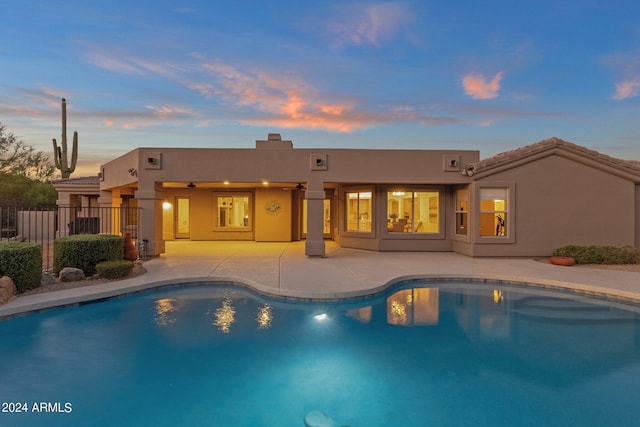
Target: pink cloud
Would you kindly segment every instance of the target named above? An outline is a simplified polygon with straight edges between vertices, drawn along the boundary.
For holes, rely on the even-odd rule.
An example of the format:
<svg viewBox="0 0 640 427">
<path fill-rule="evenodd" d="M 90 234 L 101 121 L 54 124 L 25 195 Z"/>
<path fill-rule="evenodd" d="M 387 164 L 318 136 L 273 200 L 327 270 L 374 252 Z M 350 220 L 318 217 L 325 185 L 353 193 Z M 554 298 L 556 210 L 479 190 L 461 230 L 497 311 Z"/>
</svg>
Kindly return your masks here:
<svg viewBox="0 0 640 427">
<path fill-rule="evenodd" d="M 411 14 L 403 3 L 378 3 L 357 5 L 347 8 L 347 12 L 343 18 L 337 18 L 328 24 L 328 30 L 337 37 L 335 44 L 339 46 L 350 44 L 357 45 L 367 45 L 380 46 L 382 42 L 393 38 L 401 29 L 411 22 Z"/>
<path fill-rule="evenodd" d="M 252 107 L 266 114 L 274 123 L 284 127 L 317 128 L 336 131 L 347 132 L 359 127 L 355 122 L 347 123 L 338 119 L 347 111 L 353 108 L 350 104 L 338 103 L 329 103 L 323 102 L 315 90 L 309 85 L 294 76 L 288 75 L 271 75 L 265 72 L 254 73 L 247 71 L 240 71 L 229 65 L 215 62 L 203 65 L 203 68 L 212 74 L 214 83 L 190 82 L 189 87 L 208 97 L 219 98 L 240 108 L 247 107 Z M 240 119 L 244 122 L 260 120 L 256 118 Z"/>
<path fill-rule="evenodd" d="M 489 81 L 481 74 L 470 73 L 465 76 L 462 81 L 465 93 L 474 99 L 491 99 L 497 97 L 500 89 L 500 83 L 503 76 L 503 72 L 499 72 Z"/>
<path fill-rule="evenodd" d="M 612 97 L 612 99 L 617 100 L 621 100 L 633 97 L 640 95 L 640 78 L 632 80 L 626 80 L 616 84 L 616 93 Z"/>
<path fill-rule="evenodd" d="M 395 109 L 392 105 L 385 111 L 374 111 L 360 108 L 351 97 L 335 96 L 329 98 L 318 91 L 313 85 L 291 72 L 269 72 L 262 69 L 238 68 L 219 61 L 208 60 L 202 55 L 193 53 L 194 62 L 177 66 L 130 55 L 117 54 L 103 49 L 94 48 L 86 55 L 93 64 L 117 73 L 132 73 L 142 75 L 159 75 L 215 101 L 225 106 L 226 114 L 234 120 L 241 123 L 259 125 L 267 124 L 288 128 L 319 129 L 334 132 L 348 132 L 388 123 L 414 121 L 430 127 L 450 123 L 450 119 L 419 114 L 404 106 Z M 106 122 L 101 118 L 103 124 L 131 129 L 153 126 L 166 121 L 197 121 L 199 126 L 205 126 L 211 121 L 206 115 L 172 106 L 164 105 L 155 106 L 145 105 L 147 111 L 130 114 L 125 118 L 109 115 Z M 391 6 L 384 4 L 369 7 L 369 23 L 362 28 L 362 32 L 371 43 L 378 41 L 380 35 L 393 30 L 381 21 L 385 13 L 393 15 Z"/>
</svg>

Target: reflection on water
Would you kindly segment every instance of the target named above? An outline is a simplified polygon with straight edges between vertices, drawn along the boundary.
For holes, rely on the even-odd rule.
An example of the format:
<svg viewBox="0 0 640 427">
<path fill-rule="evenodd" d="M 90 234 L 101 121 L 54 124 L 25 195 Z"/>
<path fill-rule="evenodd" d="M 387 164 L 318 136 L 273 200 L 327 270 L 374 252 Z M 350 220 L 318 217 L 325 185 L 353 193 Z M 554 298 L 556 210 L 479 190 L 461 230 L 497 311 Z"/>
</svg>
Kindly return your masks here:
<svg viewBox="0 0 640 427">
<path fill-rule="evenodd" d="M 336 302 L 324 301 L 306 302 L 264 297 L 241 288 L 216 285 L 178 286 L 87 305 L 53 310 L 0 322 L 0 366 L 11 366 L 0 382 L 0 394 L 18 400 L 60 395 L 81 409 L 59 420 L 30 417 L 26 425 L 110 425 L 114 419 L 102 416 L 105 407 L 129 424 L 282 426 L 301 425 L 305 413 L 316 408 L 332 415 L 337 425 L 366 426 L 482 425 L 501 426 L 584 425 L 638 425 L 636 406 L 640 399 L 640 307 L 529 288 L 486 283 L 424 283 L 413 281 L 379 295 Z M 129 405 L 143 394 L 148 405 Z M 328 313 L 327 321 L 315 322 L 314 315 Z M 82 392 L 98 383 L 95 393 Z"/>
<path fill-rule="evenodd" d="M 268 329 L 271 325 L 273 318 L 271 307 L 267 303 L 263 306 L 258 308 L 258 314 L 256 320 L 258 323 L 258 329 Z"/>
<path fill-rule="evenodd" d="M 399 301 L 395 299 L 391 299 L 390 304 L 389 311 L 388 315 L 390 324 L 403 325 L 407 324 L 406 304 Z"/>
<path fill-rule="evenodd" d="M 405 326 L 416 325 L 437 325 L 439 316 L 439 290 L 436 288 L 412 288 L 396 292 L 387 299 L 387 320 L 388 324 Z"/>
<path fill-rule="evenodd" d="M 218 329 L 224 333 L 229 333 L 230 327 L 235 321 L 235 310 L 232 304 L 231 298 L 227 296 L 222 300 L 222 306 L 218 308 L 214 314 L 216 320 L 212 323 L 218 327 Z"/>
<path fill-rule="evenodd" d="M 154 320 L 158 326 L 167 326 L 172 324 L 177 320 L 170 314 L 176 311 L 175 300 L 170 298 L 164 298 L 155 301 L 155 311 Z"/>
<path fill-rule="evenodd" d="M 347 317 L 354 319 L 361 323 L 367 323 L 371 322 L 372 318 L 372 314 L 373 310 L 371 306 L 367 306 L 358 308 L 354 309 L 351 309 L 346 312 Z"/>
</svg>

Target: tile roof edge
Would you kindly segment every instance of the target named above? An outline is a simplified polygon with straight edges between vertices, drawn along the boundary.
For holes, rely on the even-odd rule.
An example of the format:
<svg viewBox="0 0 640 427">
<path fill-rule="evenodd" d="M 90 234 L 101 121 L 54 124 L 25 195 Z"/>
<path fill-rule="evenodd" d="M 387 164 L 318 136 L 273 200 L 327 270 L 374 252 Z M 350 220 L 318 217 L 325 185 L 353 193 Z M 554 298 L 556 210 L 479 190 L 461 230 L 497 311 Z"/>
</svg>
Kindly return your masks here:
<svg viewBox="0 0 640 427">
<path fill-rule="evenodd" d="M 605 162 L 614 167 L 621 167 L 640 175 L 640 161 L 615 158 L 599 152 L 556 137 L 552 137 L 547 139 L 512 150 L 503 152 L 471 164 L 469 166 L 475 173 L 492 169 L 492 168 L 507 164 L 513 161 L 523 159 L 528 156 L 540 153 L 555 148 L 563 148 L 572 150 L 586 156 L 592 157 Z"/>
</svg>

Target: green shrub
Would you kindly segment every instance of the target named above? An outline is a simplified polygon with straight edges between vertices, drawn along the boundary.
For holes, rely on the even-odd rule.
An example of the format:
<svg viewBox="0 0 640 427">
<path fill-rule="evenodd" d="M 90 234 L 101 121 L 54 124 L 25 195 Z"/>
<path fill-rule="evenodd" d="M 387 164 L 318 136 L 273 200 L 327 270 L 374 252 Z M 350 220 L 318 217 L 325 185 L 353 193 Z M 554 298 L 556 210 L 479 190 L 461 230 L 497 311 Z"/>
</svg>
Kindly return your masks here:
<svg viewBox="0 0 640 427">
<path fill-rule="evenodd" d="M 99 275 L 105 278 L 112 279 L 119 279 L 125 277 L 132 272 L 134 264 L 130 261 L 126 260 L 110 260 L 101 262 L 96 265 L 96 270 Z"/>
<path fill-rule="evenodd" d="M 16 286 L 18 292 L 23 292 L 28 289 L 40 286 L 42 275 L 42 251 L 41 246 L 35 243 L 17 242 L 4 242 L 0 244 L 0 276 L 7 276 L 11 278 Z"/>
<path fill-rule="evenodd" d="M 565 256 L 574 258 L 577 264 L 633 264 L 640 263 L 640 250 L 634 248 L 630 246 L 583 246 L 569 245 L 555 250 L 552 256 Z"/>
<path fill-rule="evenodd" d="M 101 262 L 111 260 L 122 259 L 124 251 L 124 237 L 113 235 L 80 234 L 59 238 L 54 240 L 54 272 L 57 276 L 63 267 L 73 267 L 81 269 L 88 277 L 96 273 L 95 265 Z"/>
</svg>

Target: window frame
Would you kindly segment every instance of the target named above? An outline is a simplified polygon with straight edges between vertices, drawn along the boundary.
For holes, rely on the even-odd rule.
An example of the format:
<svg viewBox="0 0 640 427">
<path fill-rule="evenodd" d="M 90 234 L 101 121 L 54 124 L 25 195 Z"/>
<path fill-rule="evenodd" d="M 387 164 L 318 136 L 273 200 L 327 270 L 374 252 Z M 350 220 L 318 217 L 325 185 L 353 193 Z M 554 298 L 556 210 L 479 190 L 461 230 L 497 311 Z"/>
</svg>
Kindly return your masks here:
<svg viewBox="0 0 640 427">
<path fill-rule="evenodd" d="M 421 240 L 432 239 L 443 239 L 445 236 L 446 220 L 445 219 L 446 211 L 445 207 L 446 203 L 446 193 L 443 186 L 420 186 L 410 185 L 406 186 L 394 185 L 392 186 L 384 186 L 382 194 L 385 200 L 384 211 L 384 221 L 381 225 L 386 239 L 417 239 Z M 415 215 L 415 193 L 436 193 L 438 201 L 437 214 L 437 224 L 438 232 L 414 231 L 409 232 L 389 231 L 387 224 L 391 214 L 389 211 L 389 194 L 395 191 L 409 192 L 413 193 L 412 198 L 412 206 L 414 210 L 411 215 Z"/>
<path fill-rule="evenodd" d="M 453 194 L 454 200 L 454 218 L 453 225 L 454 223 L 453 238 L 457 240 L 469 242 L 472 237 L 472 231 L 473 229 L 471 225 L 473 216 L 472 201 L 472 195 L 473 193 L 471 185 L 467 186 L 454 188 Z M 458 192 L 465 189 L 467 194 L 466 202 L 467 210 L 466 212 L 458 209 Z M 458 214 L 466 214 L 466 234 L 458 233 L 458 232 Z"/>
<path fill-rule="evenodd" d="M 343 214 L 342 231 L 345 236 L 364 237 L 375 237 L 376 221 L 376 190 L 374 186 L 359 186 L 355 187 L 346 187 L 342 189 L 342 200 L 343 206 L 341 210 Z M 349 216 L 348 208 L 349 209 L 348 196 L 353 193 L 371 193 L 371 203 L 369 215 L 369 221 L 371 225 L 369 231 L 352 230 L 348 230 Z"/>
<path fill-rule="evenodd" d="M 481 243 L 493 243 L 497 244 L 504 243 L 515 243 L 516 233 L 516 213 L 515 209 L 516 187 L 514 182 L 498 181 L 488 182 L 477 182 L 473 192 L 475 200 L 473 204 L 475 211 L 473 215 L 474 221 L 474 233 L 475 241 Z M 497 211 L 483 211 L 480 209 L 482 200 L 481 195 L 482 189 L 505 189 L 507 198 L 504 211 L 506 215 L 505 225 L 506 235 L 502 236 L 489 235 L 485 236 L 480 235 L 480 218 L 483 213 L 492 212 L 499 212 Z"/>
<path fill-rule="evenodd" d="M 254 215 L 253 204 L 254 204 L 253 197 L 253 193 L 249 191 L 229 191 L 227 192 L 213 192 L 212 197 L 213 209 L 214 215 L 212 215 L 213 225 L 213 231 L 218 232 L 253 232 Z M 220 226 L 219 208 L 218 203 L 220 197 L 246 197 L 248 201 L 247 209 L 245 213 L 248 214 L 248 224 L 246 227 L 228 226 L 230 227 Z"/>
</svg>

